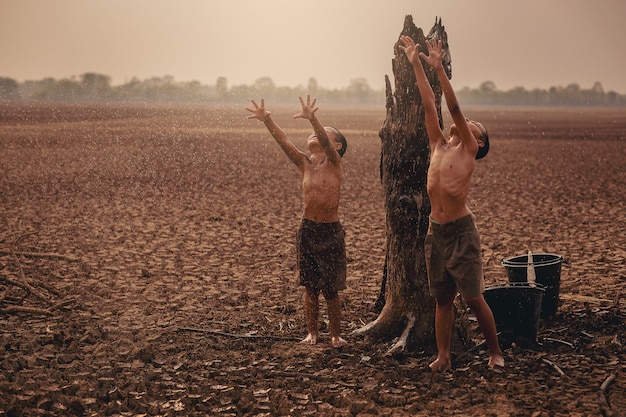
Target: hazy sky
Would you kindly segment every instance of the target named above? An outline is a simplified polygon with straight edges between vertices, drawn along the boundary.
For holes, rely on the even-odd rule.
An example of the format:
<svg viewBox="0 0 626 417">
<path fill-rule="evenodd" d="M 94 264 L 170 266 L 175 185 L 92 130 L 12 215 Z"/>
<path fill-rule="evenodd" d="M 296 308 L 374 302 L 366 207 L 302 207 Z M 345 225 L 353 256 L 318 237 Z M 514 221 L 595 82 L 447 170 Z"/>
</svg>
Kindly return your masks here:
<svg viewBox="0 0 626 417">
<path fill-rule="evenodd" d="M 366 78 L 372 88 L 383 88 L 385 74 L 392 76 L 393 45 L 402 30 L 405 15 L 412 15 L 417 26 L 428 32 L 437 17 L 441 17 L 447 32 L 452 56 L 453 82 L 454 88 L 477 87 L 484 81 L 493 81 L 499 89 L 506 90 L 517 86 L 546 88 L 576 83 L 588 89 L 598 80 L 606 90 L 626 94 L 626 49 L 623 45 L 626 34 L 626 0 L 314 0 L 310 1 L 290 0 L 0 0 L 0 75 L 22 81 L 53 77 L 59 79 L 94 72 L 111 76 L 114 86 L 136 77 L 140 79 L 170 75 L 177 81 L 197 81 L 213 85 L 220 76 L 226 77 L 229 85 L 251 84 L 260 77 L 269 77 L 279 86 L 307 85 L 309 78 L 315 77 L 319 85 L 326 88 L 344 88 L 355 78 Z"/>
</svg>

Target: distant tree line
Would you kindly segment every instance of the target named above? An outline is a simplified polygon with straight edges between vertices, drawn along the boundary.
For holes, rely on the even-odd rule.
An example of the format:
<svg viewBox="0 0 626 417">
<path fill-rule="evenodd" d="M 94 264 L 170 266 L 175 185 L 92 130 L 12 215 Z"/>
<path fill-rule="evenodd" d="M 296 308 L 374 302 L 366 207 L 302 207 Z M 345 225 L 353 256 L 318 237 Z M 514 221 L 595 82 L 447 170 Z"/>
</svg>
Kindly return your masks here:
<svg viewBox="0 0 626 417">
<path fill-rule="evenodd" d="M 498 90 L 493 82 L 483 82 L 477 89 L 464 88 L 456 92 L 462 103 L 483 104 L 547 106 L 562 106 L 566 105 L 583 106 L 622 106 L 626 105 L 626 95 L 621 95 L 613 91 L 605 92 L 600 82 L 596 82 L 590 89 L 584 89 L 575 83 L 570 84 L 565 87 L 552 87 L 547 90 L 539 88 L 528 90 L 522 87 L 518 87 L 505 91 Z"/>
<path fill-rule="evenodd" d="M 347 87 L 339 89 L 329 89 L 319 86 L 315 78 L 310 78 L 306 87 L 302 85 L 294 87 L 277 86 L 270 77 L 261 77 L 251 85 L 228 86 L 227 77 L 219 77 L 214 85 L 204 85 L 197 81 L 176 82 L 172 76 L 154 77 L 143 80 L 134 78 L 124 84 L 112 86 L 110 76 L 94 73 L 86 73 L 79 76 L 61 79 L 47 78 L 36 81 L 18 82 L 12 78 L 0 77 L 0 101 L 90 102 L 128 102 L 233 104 L 247 102 L 251 98 L 264 98 L 277 102 L 292 102 L 296 96 L 310 94 L 327 103 L 380 105 L 385 102 L 385 91 L 372 89 L 365 78 L 353 78 Z M 552 87 L 548 90 L 542 89 L 527 90 L 523 87 L 518 87 L 505 91 L 499 90 L 493 82 L 487 81 L 475 89 L 465 87 L 457 91 L 460 101 L 467 104 L 500 105 L 564 106 L 569 105 L 592 106 L 626 106 L 626 96 L 613 91 L 606 92 L 598 81 L 589 89 L 583 89 L 577 84 L 570 84 L 565 87 Z"/>
</svg>

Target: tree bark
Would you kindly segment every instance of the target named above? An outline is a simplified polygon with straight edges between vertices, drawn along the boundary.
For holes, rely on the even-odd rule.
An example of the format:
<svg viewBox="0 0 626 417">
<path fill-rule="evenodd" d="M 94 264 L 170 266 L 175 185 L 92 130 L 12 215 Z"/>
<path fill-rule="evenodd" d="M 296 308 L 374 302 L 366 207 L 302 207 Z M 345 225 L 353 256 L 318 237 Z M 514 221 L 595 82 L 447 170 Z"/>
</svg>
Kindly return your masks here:
<svg viewBox="0 0 626 417">
<path fill-rule="evenodd" d="M 399 49 L 399 37 L 394 46 L 394 57 L 392 64 L 395 81 L 395 93 L 391 87 L 389 77 L 385 75 L 386 87 L 386 118 L 379 132 L 382 143 L 381 154 L 381 180 L 385 196 L 386 228 L 386 256 L 381 293 L 376 306 L 384 305 L 376 320 L 357 330 L 355 334 L 381 339 L 390 339 L 401 336 L 388 352 L 392 353 L 435 344 L 434 329 L 435 303 L 429 293 L 424 254 L 424 240 L 429 224 L 430 202 L 427 194 L 426 183 L 430 154 L 428 137 L 426 132 L 424 107 L 417 86 L 412 66 L 401 49 Z M 449 77 L 451 76 L 450 57 L 446 31 L 438 19 L 427 37 L 413 22 L 412 16 L 407 15 L 401 35 L 410 36 L 420 47 L 420 51 L 426 51 L 426 38 L 442 39 L 444 50 L 444 66 Z M 442 125 L 441 108 L 442 91 L 435 73 L 428 65 L 423 65 L 434 92 L 439 119 Z"/>
</svg>

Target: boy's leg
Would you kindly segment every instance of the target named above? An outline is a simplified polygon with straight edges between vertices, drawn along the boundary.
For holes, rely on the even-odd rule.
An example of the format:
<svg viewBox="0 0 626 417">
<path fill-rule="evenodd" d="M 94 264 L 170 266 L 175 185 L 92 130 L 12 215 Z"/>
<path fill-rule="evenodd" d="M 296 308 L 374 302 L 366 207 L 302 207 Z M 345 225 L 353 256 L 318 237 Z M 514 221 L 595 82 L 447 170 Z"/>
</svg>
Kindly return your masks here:
<svg viewBox="0 0 626 417">
<path fill-rule="evenodd" d="M 498 340 L 495 322 L 492 311 L 482 295 L 465 300 L 468 305 L 476 317 L 480 328 L 485 338 L 488 347 L 489 365 L 492 369 L 496 366 L 504 366 L 504 358 Z"/>
<path fill-rule="evenodd" d="M 329 294 L 325 294 L 327 305 L 330 327 L 331 344 L 333 347 L 338 348 L 346 345 L 347 343 L 341 336 L 341 300 L 339 294 L 337 292 Z"/>
<path fill-rule="evenodd" d="M 454 300 L 455 296 L 448 297 L 440 297 L 436 299 L 435 329 L 436 337 L 436 341 L 438 352 L 438 356 L 436 360 L 432 362 L 429 366 L 431 370 L 438 371 L 451 367 L 451 340 L 454 321 Z"/>
<path fill-rule="evenodd" d="M 308 332 L 308 336 L 300 342 L 311 344 L 311 345 L 316 344 L 319 336 L 318 320 L 319 314 L 319 292 L 312 288 L 305 287 L 304 298 L 305 318 Z"/>
</svg>

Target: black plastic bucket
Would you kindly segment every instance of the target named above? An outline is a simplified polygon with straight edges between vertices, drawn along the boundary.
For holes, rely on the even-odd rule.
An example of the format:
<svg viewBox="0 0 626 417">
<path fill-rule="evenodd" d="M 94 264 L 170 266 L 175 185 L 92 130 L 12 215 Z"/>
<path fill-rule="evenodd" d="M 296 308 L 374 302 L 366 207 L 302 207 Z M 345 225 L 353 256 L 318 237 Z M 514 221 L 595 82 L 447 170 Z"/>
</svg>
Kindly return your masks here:
<svg viewBox="0 0 626 417">
<path fill-rule="evenodd" d="M 540 285 L 529 283 L 510 283 L 506 284 L 489 285 L 485 288 L 484 297 L 494 316 L 496 327 L 503 337 L 520 343 L 531 344 L 536 343 L 544 289 Z"/>
<path fill-rule="evenodd" d="M 546 253 L 537 253 L 532 255 L 536 279 L 536 283 L 542 285 L 545 290 L 541 311 L 541 317 L 546 318 L 551 317 L 556 313 L 559 302 L 561 267 L 563 261 L 563 257 L 559 255 Z M 503 259 L 502 264 L 505 268 L 510 283 L 521 282 L 527 282 L 528 255 L 522 255 Z"/>
</svg>

